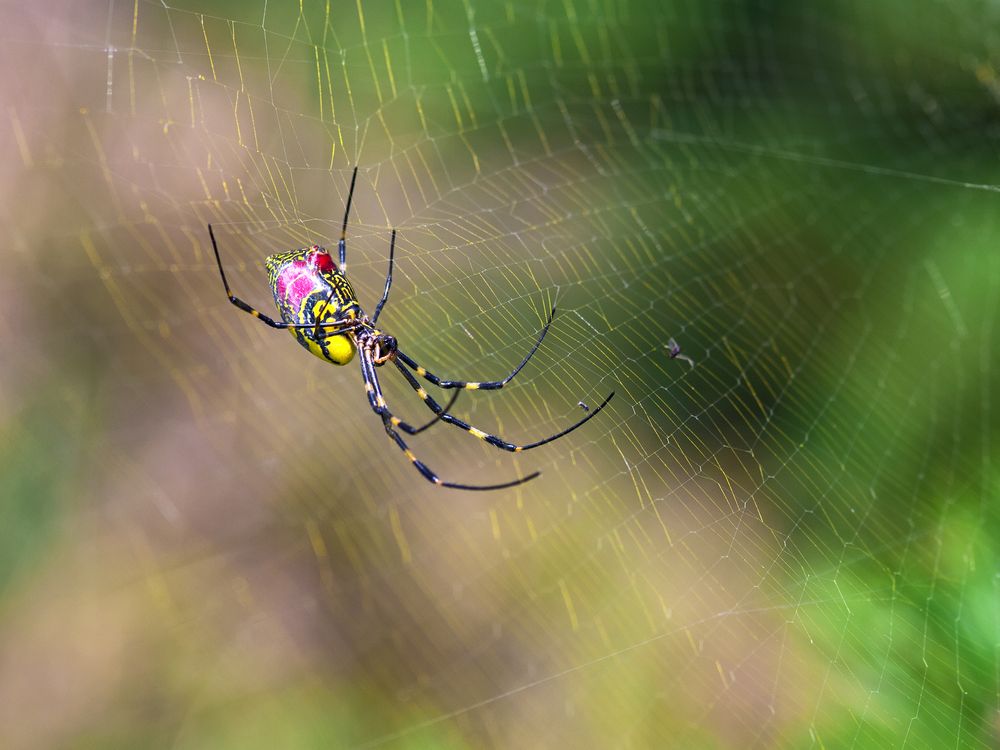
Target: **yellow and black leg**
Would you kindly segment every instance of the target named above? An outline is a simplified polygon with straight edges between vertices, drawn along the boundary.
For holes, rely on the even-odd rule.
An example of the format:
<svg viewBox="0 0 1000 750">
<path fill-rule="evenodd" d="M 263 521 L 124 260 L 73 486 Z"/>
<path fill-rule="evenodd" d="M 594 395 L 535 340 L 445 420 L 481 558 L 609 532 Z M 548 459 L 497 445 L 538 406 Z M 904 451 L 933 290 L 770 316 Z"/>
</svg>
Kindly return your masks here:
<svg viewBox="0 0 1000 750">
<path fill-rule="evenodd" d="M 346 231 L 350 209 L 358 171 L 356 166 L 353 171 L 352 178 L 347 199 L 342 227 L 342 232 L 338 243 L 339 269 L 341 273 L 346 273 Z"/>
<path fill-rule="evenodd" d="M 396 430 L 396 426 L 403 430 L 403 425 L 410 430 L 416 430 L 392 415 L 388 408 L 382 395 L 375 366 L 366 352 L 360 352 L 361 368 L 366 390 L 371 407 L 382 419 L 386 433 L 396 444 L 425 479 L 439 486 L 464 490 L 494 490 L 503 489 L 519 485 L 539 476 L 540 472 L 535 472 L 523 477 L 503 483 L 491 485 L 469 485 L 443 481 L 425 464 L 416 457 Z"/>
<path fill-rule="evenodd" d="M 230 302 L 240 309 L 269 326 L 278 329 L 314 329 L 314 337 L 318 336 L 318 330 L 330 331 L 332 328 L 337 333 L 353 328 L 358 324 L 354 321 L 349 319 L 325 322 L 321 325 L 310 323 L 290 323 L 282 321 L 277 321 L 264 314 L 233 294 L 230 287 L 224 270 L 216 240 L 211 225 L 208 226 L 211 241 L 226 294 Z"/>
<path fill-rule="evenodd" d="M 412 433 L 408 433 L 415 435 L 420 433 L 442 420 L 443 415 L 448 413 L 456 401 L 461 391 L 455 391 L 450 399 L 443 409 L 434 416 L 431 420 L 420 427 L 414 429 Z"/>
<path fill-rule="evenodd" d="M 372 325 L 376 324 L 383 308 L 387 301 L 392 281 L 392 276 L 394 257 L 394 249 L 396 237 L 396 231 L 394 228 L 391 234 L 388 270 L 382 297 L 376 307 L 372 319 Z"/>
<path fill-rule="evenodd" d="M 477 438 L 505 451 L 518 452 L 538 447 L 558 439 L 577 429 L 595 416 L 605 407 L 615 394 L 614 390 L 605 398 L 601 404 L 591 411 L 584 417 L 565 429 L 548 437 L 526 444 L 520 445 L 509 442 L 500 437 L 485 432 L 455 417 L 447 412 L 450 407 L 442 409 L 426 391 L 406 368 L 394 360 L 395 364 L 409 384 L 428 407 L 435 412 L 440 420 L 459 427 Z M 397 425 L 405 431 L 404 422 Z"/>
<path fill-rule="evenodd" d="M 412 369 L 420 376 L 437 386 L 444 389 L 491 390 L 501 389 L 515 377 L 527 363 L 537 350 L 546 336 L 555 314 L 557 308 L 553 307 L 546 323 L 534 345 L 518 366 L 502 380 L 477 382 L 473 381 L 449 380 L 440 378 L 427 370 L 407 355 L 397 349 L 396 353 L 399 359 Z"/>
</svg>

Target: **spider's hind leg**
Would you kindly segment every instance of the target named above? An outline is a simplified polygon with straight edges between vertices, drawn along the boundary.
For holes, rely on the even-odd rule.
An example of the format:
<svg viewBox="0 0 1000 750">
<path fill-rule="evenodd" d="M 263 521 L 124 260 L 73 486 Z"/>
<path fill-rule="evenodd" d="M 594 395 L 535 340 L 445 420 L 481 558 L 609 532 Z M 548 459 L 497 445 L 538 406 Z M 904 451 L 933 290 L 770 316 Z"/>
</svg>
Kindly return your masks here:
<svg viewBox="0 0 1000 750">
<path fill-rule="evenodd" d="M 388 269 L 383 294 L 374 311 L 372 319 L 372 325 L 376 324 L 383 308 L 387 302 L 392 282 L 392 277 L 394 258 L 394 249 L 396 238 L 396 231 L 394 228 L 391 234 Z"/>
<path fill-rule="evenodd" d="M 290 323 L 282 321 L 277 321 L 261 312 L 233 294 L 229 285 L 223 266 L 217 242 L 211 225 L 209 224 L 208 229 L 217 263 L 227 297 L 232 304 L 257 319 L 269 326 L 276 329 L 295 329 L 314 328 L 313 324 Z M 325 323 L 321 326 L 316 326 L 317 331 L 320 327 L 326 329 L 333 327 L 339 327 L 343 324 L 339 321 L 332 323 Z"/>
<path fill-rule="evenodd" d="M 341 235 L 338 243 L 339 269 L 341 273 L 346 273 L 346 232 L 349 214 L 356 182 L 358 170 L 356 165 L 353 172 L 350 186 L 345 208 Z"/>
</svg>

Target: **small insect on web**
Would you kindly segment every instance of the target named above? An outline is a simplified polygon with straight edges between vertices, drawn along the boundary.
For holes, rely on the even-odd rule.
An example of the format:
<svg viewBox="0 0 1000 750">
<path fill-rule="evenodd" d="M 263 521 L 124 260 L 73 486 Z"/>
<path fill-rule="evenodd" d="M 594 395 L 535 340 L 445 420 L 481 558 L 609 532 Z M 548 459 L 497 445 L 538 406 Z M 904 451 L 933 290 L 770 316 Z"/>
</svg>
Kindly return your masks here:
<svg viewBox="0 0 1000 750">
<path fill-rule="evenodd" d="M 672 336 L 666 346 L 668 355 L 670 359 L 676 359 L 688 362 L 691 367 L 695 366 L 695 361 L 688 356 L 683 354 L 680 346 Z"/>
<path fill-rule="evenodd" d="M 387 274 L 383 293 L 370 319 L 364 311 L 346 275 L 346 229 L 358 171 L 355 167 L 349 189 L 338 247 L 338 264 L 327 251 L 317 245 L 272 255 L 265 260 L 269 283 L 281 320 L 274 320 L 233 295 L 228 282 L 212 227 L 208 228 L 225 291 L 231 303 L 272 328 L 288 330 L 302 346 L 318 357 L 335 365 L 346 365 L 359 353 L 361 373 L 370 406 L 381 419 L 386 433 L 426 479 L 439 486 L 467 490 L 493 490 L 515 486 L 540 476 L 538 471 L 503 483 L 488 485 L 469 485 L 443 481 L 412 452 L 399 433 L 418 434 L 439 421 L 456 426 L 497 448 L 511 452 L 519 452 L 541 446 L 567 435 L 598 414 L 614 396 L 614 391 L 584 417 L 560 432 L 527 444 L 515 444 L 481 430 L 448 413 L 461 390 L 498 390 L 507 385 L 521 370 L 538 349 L 546 335 L 555 315 L 554 307 L 535 344 L 517 367 L 501 380 L 480 382 L 443 379 L 431 373 L 399 349 L 396 339 L 375 326 L 388 299 L 392 282 L 396 230 L 391 231 Z M 421 427 L 413 427 L 392 414 L 383 395 L 376 368 L 392 363 L 435 416 Z M 419 383 L 413 373 L 442 389 L 457 389 L 445 407 L 441 407 Z"/>
</svg>

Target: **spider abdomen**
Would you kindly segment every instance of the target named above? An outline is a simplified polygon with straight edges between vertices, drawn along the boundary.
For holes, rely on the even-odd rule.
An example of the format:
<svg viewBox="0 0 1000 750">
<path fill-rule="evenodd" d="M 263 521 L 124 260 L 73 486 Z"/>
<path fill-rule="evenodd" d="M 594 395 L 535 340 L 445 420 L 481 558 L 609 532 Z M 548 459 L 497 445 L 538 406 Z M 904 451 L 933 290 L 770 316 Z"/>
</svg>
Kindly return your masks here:
<svg viewBox="0 0 1000 750">
<path fill-rule="evenodd" d="M 266 262 L 270 286 L 282 321 L 306 327 L 288 329 L 297 341 L 314 355 L 334 364 L 345 365 L 353 359 L 356 348 L 351 336 L 344 334 L 331 335 L 328 329 L 319 328 L 318 337 L 312 327 L 359 316 L 361 311 L 353 289 L 347 279 L 336 267 L 331 257 L 322 247 L 315 246 L 267 257 Z"/>
</svg>

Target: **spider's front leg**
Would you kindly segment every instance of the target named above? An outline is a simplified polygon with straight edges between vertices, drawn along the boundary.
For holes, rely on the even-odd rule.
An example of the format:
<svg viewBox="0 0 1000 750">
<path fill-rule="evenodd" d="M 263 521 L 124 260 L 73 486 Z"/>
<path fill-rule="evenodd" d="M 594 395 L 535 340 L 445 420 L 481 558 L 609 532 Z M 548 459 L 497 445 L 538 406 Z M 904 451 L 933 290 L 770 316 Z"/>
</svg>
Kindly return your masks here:
<svg viewBox="0 0 1000 750">
<path fill-rule="evenodd" d="M 429 372 L 414 360 L 401 351 L 397 351 L 398 358 L 423 378 L 443 389 L 494 390 L 503 388 L 520 372 L 539 348 L 549 329 L 556 313 L 556 309 L 554 305 L 547 321 L 534 345 L 518 366 L 503 379 L 495 381 L 471 381 L 443 379 Z"/>
<path fill-rule="evenodd" d="M 541 446 L 558 439 L 575 430 L 597 415 L 610 401 L 615 395 L 614 390 L 595 408 L 584 417 L 561 431 L 542 439 L 526 444 L 514 444 L 498 436 L 487 433 L 447 413 L 448 409 L 443 409 L 419 384 L 410 372 L 398 362 L 394 360 L 395 364 L 409 384 L 417 393 L 422 400 L 437 416 L 440 420 L 458 427 L 471 434 L 475 437 L 496 447 L 509 452 L 519 452 Z"/>
<path fill-rule="evenodd" d="M 382 394 L 375 367 L 368 351 L 362 349 L 360 359 L 363 380 L 372 410 L 381 417 L 386 433 L 406 456 L 425 479 L 439 486 L 465 490 L 492 490 L 503 489 L 519 485 L 535 478 L 541 474 L 537 471 L 515 480 L 493 485 L 469 485 L 443 481 L 425 464 L 417 458 L 396 430 L 396 428 L 415 434 L 416 429 L 396 418 L 389 410 Z"/>
</svg>

